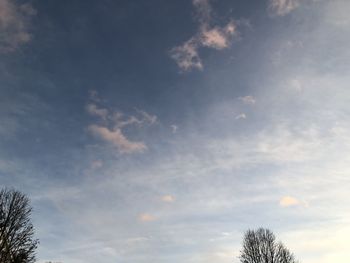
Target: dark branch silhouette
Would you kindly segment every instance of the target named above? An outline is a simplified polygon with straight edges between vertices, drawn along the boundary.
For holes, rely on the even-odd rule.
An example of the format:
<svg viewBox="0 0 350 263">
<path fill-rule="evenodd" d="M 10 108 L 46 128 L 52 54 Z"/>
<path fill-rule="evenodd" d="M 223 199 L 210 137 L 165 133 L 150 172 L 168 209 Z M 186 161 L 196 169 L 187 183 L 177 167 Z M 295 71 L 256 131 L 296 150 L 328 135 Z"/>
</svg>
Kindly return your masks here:
<svg viewBox="0 0 350 263">
<path fill-rule="evenodd" d="M 295 259 L 293 254 L 280 242 L 276 242 L 275 235 L 268 229 L 261 228 L 257 230 L 248 230 L 245 234 L 243 240 L 243 248 L 240 254 L 240 262 L 243 263 L 298 263 Z"/>
<path fill-rule="evenodd" d="M 0 263 L 31 263 L 35 262 L 35 251 L 38 244 L 38 240 L 34 239 L 34 229 L 30 219 L 32 209 L 28 197 L 21 193 L 12 189 L 4 189 L 0 191 Z"/>
</svg>

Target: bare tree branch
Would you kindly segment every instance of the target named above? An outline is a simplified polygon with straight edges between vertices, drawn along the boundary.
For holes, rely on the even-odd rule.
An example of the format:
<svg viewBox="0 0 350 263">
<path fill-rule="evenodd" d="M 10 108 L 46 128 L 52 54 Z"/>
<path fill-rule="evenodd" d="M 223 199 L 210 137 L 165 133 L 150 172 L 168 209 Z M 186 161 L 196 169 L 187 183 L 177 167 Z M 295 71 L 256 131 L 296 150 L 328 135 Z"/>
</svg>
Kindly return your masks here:
<svg viewBox="0 0 350 263">
<path fill-rule="evenodd" d="M 32 209 L 28 197 L 21 193 L 12 189 L 4 189 L 0 191 L 0 263 L 31 263 L 35 262 L 35 251 L 38 244 L 38 240 L 34 239 L 34 228 L 30 219 Z"/>
<path fill-rule="evenodd" d="M 243 248 L 240 254 L 239 258 L 241 263 L 297 263 L 293 255 L 281 242 L 277 243 L 275 235 L 268 229 L 260 228 L 256 230 L 248 230 L 245 234 L 243 240 Z"/>
</svg>

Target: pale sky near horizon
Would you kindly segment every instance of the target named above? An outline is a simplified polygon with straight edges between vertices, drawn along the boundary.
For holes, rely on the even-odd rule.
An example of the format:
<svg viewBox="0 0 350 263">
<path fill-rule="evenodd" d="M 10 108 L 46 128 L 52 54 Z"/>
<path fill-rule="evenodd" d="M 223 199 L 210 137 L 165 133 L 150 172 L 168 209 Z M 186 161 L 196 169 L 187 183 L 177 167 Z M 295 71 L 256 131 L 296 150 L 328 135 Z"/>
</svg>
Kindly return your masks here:
<svg viewBox="0 0 350 263">
<path fill-rule="evenodd" d="M 350 257 L 348 246 L 350 239 L 350 166 L 350 48 L 350 0 L 129 0 L 74 0 L 68 1 L 0 0 L 0 187 L 13 187 L 29 195 L 33 208 L 33 221 L 40 243 L 37 256 L 40 263 L 49 261 L 67 263 L 176 263 L 237 263 L 243 234 L 248 228 L 269 227 L 302 263 L 349 263 Z"/>
</svg>

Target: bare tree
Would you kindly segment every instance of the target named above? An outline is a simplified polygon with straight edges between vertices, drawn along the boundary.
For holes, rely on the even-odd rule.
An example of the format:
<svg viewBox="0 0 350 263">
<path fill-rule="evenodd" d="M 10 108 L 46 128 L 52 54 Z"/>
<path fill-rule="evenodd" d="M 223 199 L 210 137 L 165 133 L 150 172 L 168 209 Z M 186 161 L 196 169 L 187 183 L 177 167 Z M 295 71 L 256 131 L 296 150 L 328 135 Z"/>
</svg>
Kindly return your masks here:
<svg viewBox="0 0 350 263">
<path fill-rule="evenodd" d="M 277 242 L 274 233 L 268 229 L 260 228 L 256 230 L 248 230 L 245 234 L 243 240 L 243 248 L 240 254 L 239 258 L 241 263 L 297 263 L 293 255 L 281 242 Z"/>
<path fill-rule="evenodd" d="M 28 197 L 20 192 L 12 189 L 6 189 L 6 188 L 0 191 L 0 263 L 31 263 L 35 262 L 35 251 L 38 244 L 38 240 L 34 239 L 34 229 L 30 218 L 32 209 Z"/>
</svg>

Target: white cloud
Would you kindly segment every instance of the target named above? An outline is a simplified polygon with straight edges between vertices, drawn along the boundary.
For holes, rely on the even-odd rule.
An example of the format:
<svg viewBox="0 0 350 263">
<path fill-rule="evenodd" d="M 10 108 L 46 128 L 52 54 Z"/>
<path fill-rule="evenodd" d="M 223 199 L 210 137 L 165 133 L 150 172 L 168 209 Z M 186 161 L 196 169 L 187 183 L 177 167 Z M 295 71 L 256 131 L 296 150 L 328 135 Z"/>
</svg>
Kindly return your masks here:
<svg viewBox="0 0 350 263">
<path fill-rule="evenodd" d="M 175 47 L 171 50 L 170 54 L 182 71 L 187 71 L 194 69 L 203 70 L 203 65 L 199 53 L 199 49 L 205 47 L 221 50 L 230 46 L 233 37 L 237 35 L 237 28 L 235 23 L 231 21 L 222 27 L 218 26 L 211 26 L 211 8 L 209 0 L 193 0 L 193 4 L 196 10 L 197 16 L 199 23 L 199 31 L 192 37 L 181 45 Z"/>
<path fill-rule="evenodd" d="M 252 105 L 256 103 L 256 99 L 252 96 L 245 96 L 243 97 L 239 97 L 240 102 L 241 101 L 245 104 Z"/>
<path fill-rule="evenodd" d="M 269 3 L 269 9 L 273 15 L 283 16 L 289 13 L 298 7 L 300 3 L 299 4 L 299 0 L 270 0 Z"/>
<path fill-rule="evenodd" d="M 177 133 L 178 127 L 177 125 L 173 124 L 174 125 L 170 125 L 171 130 L 172 128 L 172 133 L 175 133 L 173 134 Z"/>
<path fill-rule="evenodd" d="M 29 26 L 31 17 L 37 13 L 30 4 L 26 4 L 18 5 L 14 1 L 8 0 L 0 0 L 0 52 L 5 53 L 12 52 L 19 48 L 22 45 L 27 43 L 31 40 L 32 36 L 29 31 Z"/>
<path fill-rule="evenodd" d="M 242 114 L 238 114 L 235 118 L 237 120 L 244 119 L 248 118 L 247 117 L 245 113 L 240 113 Z"/>
</svg>

